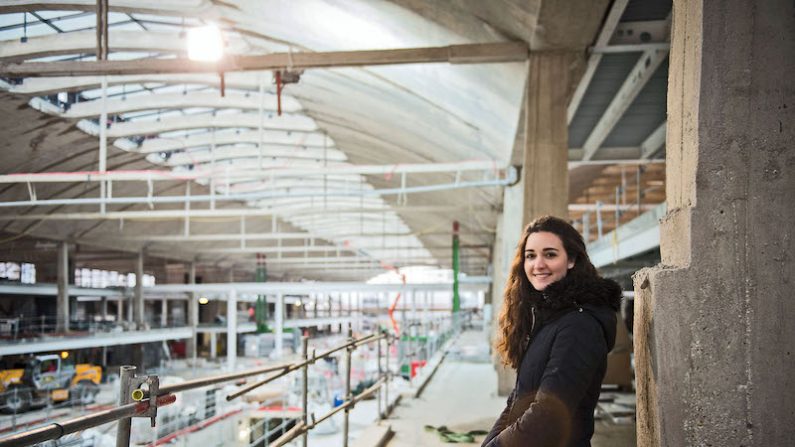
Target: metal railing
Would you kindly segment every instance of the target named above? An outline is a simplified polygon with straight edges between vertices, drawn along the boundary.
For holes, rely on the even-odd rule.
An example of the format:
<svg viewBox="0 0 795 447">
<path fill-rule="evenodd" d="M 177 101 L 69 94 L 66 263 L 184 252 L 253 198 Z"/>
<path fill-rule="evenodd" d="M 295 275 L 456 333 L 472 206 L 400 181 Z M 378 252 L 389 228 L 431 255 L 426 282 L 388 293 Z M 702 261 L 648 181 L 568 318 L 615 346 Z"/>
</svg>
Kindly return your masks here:
<svg viewBox="0 0 795 447">
<path fill-rule="evenodd" d="M 301 420 L 269 446 L 281 446 L 302 435 L 302 446 L 307 446 L 307 433 L 316 426 L 340 412 L 344 412 L 344 424 L 343 445 L 347 447 L 349 435 L 349 413 L 359 401 L 369 397 L 384 386 L 386 403 L 388 409 L 388 385 L 392 376 L 389 366 L 389 353 L 395 337 L 384 332 L 371 334 L 357 339 L 353 338 L 352 330 L 349 323 L 347 342 L 319 354 L 308 352 L 308 337 L 302 337 L 302 361 L 189 380 L 181 383 L 160 387 L 158 376 L 135 376 L 135 366 L 122 366 L 120 377 L 120 401 L 118 407 L 21 432 L 0 439 L 0 447 L 20 447 L 60 438 L 65 435 L 118 420 L 117 447 L 128 447 L 132 417 L 149 417 L 154 428 L 158 407 L 171 404 L 176 400 L 175 393 L 226 382 L 232 382 L 263 374 L 274 373 L 266 378 L 244 387 L 226 396 L 228 402 L 257 388 L 301 369 L 303 379 Z M 344 350 L 346 366 L 345 400 L 326 414 L 316 418 L 314 413 L 308 413 L 308 369 L 311 364 Z M 374 342 L 378 344 L 378 379 L 368 388 L 354 396 L 351 389 L 351 355 L 357 348 Z M 388 411 L 382 411 L 381 393 L 378 393 L 378 418 L 385 418 Z M 382 339 L 386 345 L 386 367 L 382 368 Z"/>
</svg>

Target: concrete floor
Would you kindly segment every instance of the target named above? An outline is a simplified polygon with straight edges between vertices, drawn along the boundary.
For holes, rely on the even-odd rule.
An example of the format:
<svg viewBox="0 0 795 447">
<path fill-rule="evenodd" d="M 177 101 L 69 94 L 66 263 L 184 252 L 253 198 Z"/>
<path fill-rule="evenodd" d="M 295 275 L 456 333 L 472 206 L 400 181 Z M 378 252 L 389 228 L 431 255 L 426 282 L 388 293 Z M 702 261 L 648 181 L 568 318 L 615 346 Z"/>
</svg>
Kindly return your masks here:
<svg viewBox="0 0 795 447">
<path fill-rule="evenodd" d="M 457 352 L 471 355 L 450 355 L 442 364 L 419 399 L 404 398 L 387 422 L 395 433 L 387 445 L 391 447 L 442 446 L 450 445 L 441 441 L 437 434 L 424 430 L 425 425 L 439 426 L 444 425 L 453 431 L 462 432 L 473 430 L 489 430 L 497 416 L 505 406 L 505 398 L 496 396 L 497 375 L 487 356 L 485 337 L 482 332 L 469 331 L 462 334 L 456 344 Z M 614 424 L 604 421 L 597 421 L 595 435 L 592 441 L 593 447 L 635 447 L 635 423 Z M 484 436 L 477 436 L 475 445 L 479 445 Z"/>
</svg>

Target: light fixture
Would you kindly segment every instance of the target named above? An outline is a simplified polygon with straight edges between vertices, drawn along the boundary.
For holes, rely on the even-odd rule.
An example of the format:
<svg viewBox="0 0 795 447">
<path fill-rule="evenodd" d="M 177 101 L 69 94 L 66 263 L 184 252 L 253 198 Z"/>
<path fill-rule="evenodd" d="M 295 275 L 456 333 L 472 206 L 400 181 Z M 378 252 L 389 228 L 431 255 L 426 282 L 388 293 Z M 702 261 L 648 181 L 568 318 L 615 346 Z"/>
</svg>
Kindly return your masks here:
<svg viewBox="0 0 795 447">
<path fill-rule="evenodd" d="M 198 301 L 199 303 L 199 304 L 203 305 L 208 304 L 209 301 L 208 298 L 204 297 L 200 297 Z"/>
<path fill-rule="evenodd" d="M 61 359 L 67 359 L 69 356 L 69 352 L 67 351 L 62 351 L 60 354 Z"/>
<path fill-rule="evenodd" d="M 208 25 L 189 29 L 187 35 L 188 58 L 195 61 L 214 62 L 220 60 L 223 55 L 223 41 L 220 30 L 215 24 L 209 24 Z"/>
</svg>

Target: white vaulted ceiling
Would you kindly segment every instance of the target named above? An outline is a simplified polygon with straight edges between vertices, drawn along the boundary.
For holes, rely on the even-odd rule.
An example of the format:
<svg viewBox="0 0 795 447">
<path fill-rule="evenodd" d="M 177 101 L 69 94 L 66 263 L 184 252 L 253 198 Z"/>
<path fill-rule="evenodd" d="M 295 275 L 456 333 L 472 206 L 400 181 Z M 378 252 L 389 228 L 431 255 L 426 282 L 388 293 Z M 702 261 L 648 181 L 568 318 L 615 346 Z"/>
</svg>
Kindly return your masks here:
<svg viewBox="0 0 795 447">
<path fill-rule="evenodd" d="M 366 279 L 387 268 L 415 265 L 451 266 L 451 222 L 461 221 L 463 269 L 472 275 L 486 274 L 505 183 L 509 182 L 527 74 L 526 61 L 470 64 L 426 63 L 303 70 L 297 83 L 285 84 L 279 103 L 273 71 L 228 72 L 222 77 L 215 73 L 144 74 L 100 76 L 8 77 L 0 78 L 4 173 L 97 172 L 101 113 L 107 113 L 108 170 L 129 172 L 129 179 L 111 181 L 105 194 L 113 198 L 100 211 L 100 182 L 54 181 L 0 185 L 2 201 L 26 201 L 26 206 L 9 207 L 0 225 L 7 234 L 86 241 L 121 250 L 140 250 L 168 258 L 253 268 L 256 253 L 266 253 L 273 275 L 296 279 Z M 109 1 L 109 61 L 184 58 L 187 29 L 213 22 L 221 28 L 227 54 L 240 56 L 433 47 L 463 44 L 523 41 L 531 48 L 555 48 L 556 29 L 539 25 L 542 1 L 474 1 L 272 0 Z M 0 6 L 0 63 L 96 60 L 96 1 L 78 1 L 10 1 Z M 593 2 L 589 26 L 570 31 L 569 46 L 585 49 L 595 39 L 609 2 Z M 587 126 L 587 111 L 575 116 L 571 126 Z"/>
</svg>

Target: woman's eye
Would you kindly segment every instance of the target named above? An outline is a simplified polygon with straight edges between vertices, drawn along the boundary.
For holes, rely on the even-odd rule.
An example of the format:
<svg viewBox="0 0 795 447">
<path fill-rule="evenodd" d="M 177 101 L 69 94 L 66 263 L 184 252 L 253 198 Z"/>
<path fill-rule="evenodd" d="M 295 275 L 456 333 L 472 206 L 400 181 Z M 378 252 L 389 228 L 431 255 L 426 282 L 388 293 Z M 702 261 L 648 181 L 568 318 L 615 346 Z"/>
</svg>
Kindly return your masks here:
<svg viewBox="0 0 795 447">
<path fill-rule="evenodd" d="M 525 255 L 525 259 L 531 260 L 535 258 L 535 255 L 533 254 L 529 254 L 529 253 Z"/>
<path fill-rule="evenodd" d="M 552 258 L 556 257 L 556 253 L 546 253 L 546 257 L 551 259 Z"/>
</svg>

